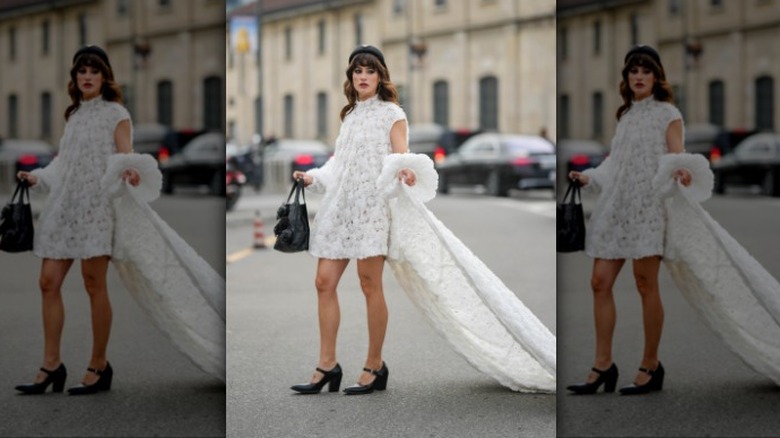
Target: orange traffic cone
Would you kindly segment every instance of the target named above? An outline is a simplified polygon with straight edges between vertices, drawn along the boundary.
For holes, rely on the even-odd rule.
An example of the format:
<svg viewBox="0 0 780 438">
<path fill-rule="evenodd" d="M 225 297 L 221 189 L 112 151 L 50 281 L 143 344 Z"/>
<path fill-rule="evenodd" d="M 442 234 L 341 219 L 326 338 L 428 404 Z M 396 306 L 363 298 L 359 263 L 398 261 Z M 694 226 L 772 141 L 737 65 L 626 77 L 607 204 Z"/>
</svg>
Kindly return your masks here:
<svg viewBox="0 0 780 438">
<path fill-rule="evenodd" d="M 263 223 L 259 211 L 256 211 L 256 216 L 254 222 L 253 231 L 254 239 L 254 243 L 253 247 L 256 249 L 266 248 L 265 239 L 263 231 Z"/>
</svg>

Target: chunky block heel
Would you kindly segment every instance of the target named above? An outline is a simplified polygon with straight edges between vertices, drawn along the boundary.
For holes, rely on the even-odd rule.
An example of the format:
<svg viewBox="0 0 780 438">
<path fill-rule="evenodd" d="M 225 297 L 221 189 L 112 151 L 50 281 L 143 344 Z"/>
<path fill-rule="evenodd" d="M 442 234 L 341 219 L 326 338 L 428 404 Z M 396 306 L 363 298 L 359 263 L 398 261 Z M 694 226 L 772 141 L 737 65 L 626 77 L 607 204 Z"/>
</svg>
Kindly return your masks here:
<svg viewBox="0 0 780 438">
<path fill-rule="evenodd" d="M 52 391 L 56 393 L 63 391 L 65 382 L 67 375 L 66 367 L 61 363 L 57 369 L 53 370 L 48 370 L 42 367 L 39 369 L 43 372 L 47 374 L 46 379 L 42 382 L 16 386 L 15 389 L 25 394 L 43 394 L 51 383 L 52 385 Z"/>
<path fill-rule="evenodd" d="M 567 389 L 577 394 L 594 394 L 603 383 L 604 385 L 604 392 L 611 393 L 615 391 L 618 377 L 618 369 L 614 363 L 606 370 L 600 370 L 594 367 L 591 369 L 598 374 L 598 378 L 594 382 L 567 386 Z"/>
<path fill-rule="evenodd" d="M 359 384 L 345 388 L 344 391 L 346 395 L 356 395 L 369 394 L 376 390 L 381 391 L 386 389 L 389 374 L 389 370 L 384 362 L 381 369 L 377 370 L 372 370 L 367 368 L 363 368 L 363 371 L 373 374 L 375 378 L 372 382 L 367 385 L 361 385 Z"/>
<path fill-rule="evenodd" d="M 312 383 L 295 385 L 291 387 L 292 390 L 302 394 L 318 394 L 324 386 L 328 383 L 328 392 L 337 392 L 339 389 L 343 373 L 339 364 L 337 363 L 331 370 L 327 371 L 320 368 L 316 368 L 317 371 L 323 374 L 323 376 L 318 382 Z"/>
</svg>

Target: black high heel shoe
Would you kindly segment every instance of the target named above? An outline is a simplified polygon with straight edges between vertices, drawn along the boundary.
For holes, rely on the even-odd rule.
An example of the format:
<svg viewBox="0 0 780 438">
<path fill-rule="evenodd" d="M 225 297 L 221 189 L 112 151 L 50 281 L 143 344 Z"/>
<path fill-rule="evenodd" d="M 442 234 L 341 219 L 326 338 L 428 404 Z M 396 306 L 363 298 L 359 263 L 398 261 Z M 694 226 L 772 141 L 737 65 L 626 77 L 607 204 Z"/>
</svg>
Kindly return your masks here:
<svg viewBox="0 0 780 438">
<path fill-rule="evenodd" d="M 642 385 L 638 385 L 634 384 L 624 387 L 619 390 L 622 395 L 634 395 L 645 394 L 654 391 L 658 391 L 662 390 L 663 382 L 665 374 L 665 370 L 659 360 L 658 367 L 654 370 L 650 370 L 646 368 L 639 368 L 639 370 L 650 375 L 650 380 L 646 383 Z"/>
<path fill-rule="evenodd" d="M 343 373 L 339 364 L 337 363 L 329 372 L 318 367 L 315 369 L 324 375 L 317 383 L 300 384 L 292 386 L 291 389 L 302 394 L 315 394 L 319 393 L 325 384 L 329 384 L 328 391 L 331 392 L 337 392 L 339 389 Z"/>
<path fill-rule="evenodd" d="M 70 395 L 82 395 L 93 394 L 102 391 L 106 391 L 110 390 L 113 376 L 113 370 L 108 361 L 104 370 L 98 370 L 94 368 L 88 368 L 87 370 L 99 376 L 98 380 L 94 384 L 88 385 L 82 383 L 67 390 Z"/>
<path fill-rule="evenodd" d="M 376 390 L 381 391 L 386 389 L 387 382 L 389 374 L 389 370 L 383 361 L 381 370 L 372 370 L 367 368 L 363 368 L 363 371 L 373 374 L 375 378 L 372 382 L 366 385 L 362 385 L 358 384 L 345 388 L 344 391 L 346 395 L 356 395 L 369 394 Z"/>
<path fill-rule="evenodd" d="M 596 392 L 602 383 L 604 384 L 604 392 L 611 393 L 615 391 L 617 381 L 619 373 L 618 374 L 618 369 L 614 363 L 606 370 L 600 370 L 594 367 L 591 370 L 598 373 L 598 377 L 594 382 L 568 386 L 567 389 L 574 392 L 576 394 L 592 394 Z"/>
<path fill-rule="evenodd" d="M 50 383 L 52 386 L 52 392 L 63 392 L 65 381 L 67 376 L 67 372 L 63 362 L 56 370 L 48 370 L 42 367 L 39 369 L 43 372 L 47 374 L 46 379 L 42 382 L 15 386 L 15 389 L 25 394 L 41 394 L 45 392 Z"/>
</svg>

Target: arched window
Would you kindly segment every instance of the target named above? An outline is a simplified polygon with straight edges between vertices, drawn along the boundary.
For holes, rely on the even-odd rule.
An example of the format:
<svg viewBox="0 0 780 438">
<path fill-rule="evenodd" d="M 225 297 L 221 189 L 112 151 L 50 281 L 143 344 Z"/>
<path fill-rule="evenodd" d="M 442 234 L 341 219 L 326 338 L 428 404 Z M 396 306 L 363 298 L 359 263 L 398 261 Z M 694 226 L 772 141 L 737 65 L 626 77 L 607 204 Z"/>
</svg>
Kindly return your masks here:
<svg viewBox="0 0 780 438">
<path fill-rule="evenodd" d="M 557 130 L 561 138 L 570 138 L 570 100 L 569 96 L 564 94 L 560 96 L 558 109 L 559 113 L 559 118 Z"/>
<path fill-rule="evenodd" d="M 164 80 L 157 83 L 157 119 L 158 123 L 171 127 L 173 127 L 173 89 L 172 82 L 168 80 Z"/>
<path fill-rule="evenodd" d="M 288 138 L 292 138 L 293 136 L 294 124 L 293 126 L 294 108 L 294 100 L 292 95 L 289 94 L 284 96 L 284 136 Z"/>
<path fill-rule="evenodd" d="M 204 128 L 208 130 L 217 130 L 222 131 L 224 128 L 225 118 L 223 113 L 225 100 L 222 92 L 223 88 L 221 79 L 216 76 L 211 76 L 204 79 L 204 105 L 203 109 L 204 119 Z"/>
<path fill-rule="evenodd" d="M 482 130 L 498 130 L 498 81 L 496 77 L 492 76 L 488 76 L 480 79 L 479 86 L 479 125 Z"/>
<path fill-rule="evenodd" d="M 317 94 L 317 112 L 316 116 L 317 124 L 317 136 L 324 139 L 327 135 L 327 96 L 325 92 L 321 92 Z"/>
<path fill-rule="evenodd" d="M 51 137 L 52 133 L 52 108 L 51 93 L 47 92 L 43 92 L 41 96 L 41 138 L 47 139 Z"/>
<path fill-rule="evenodd" d="M 755 84 L 755 125 L 757 130 L 773 130 L 774 125 L 773 106 L 774 99 L 773 96 L 773 79 L 768 76 L 763 76 L 756 79 Z"/>
<path fill-rule="evenodd" d="M 603 137 L 603 94 L 600 92 L 594 92 L 592 96 L 592 137 L 597 139 Z"/>
<path fill-rule="evenodd" d="M 725 89 L 723 81 L 719 80 L 714 80 L 709 83 L 709 121 L 714 125 L 722 127 L 725 125 L 725 116 L 724 112 L 725 106 L 725 94 L 724 89 Z"/>
<path fill-rule="evenodd" d="M 442 79 L 433 83 L 433 114 L 434 122 L 445 127 L 449 126 L 449 106 L 448 83 Z"/>
</svg>

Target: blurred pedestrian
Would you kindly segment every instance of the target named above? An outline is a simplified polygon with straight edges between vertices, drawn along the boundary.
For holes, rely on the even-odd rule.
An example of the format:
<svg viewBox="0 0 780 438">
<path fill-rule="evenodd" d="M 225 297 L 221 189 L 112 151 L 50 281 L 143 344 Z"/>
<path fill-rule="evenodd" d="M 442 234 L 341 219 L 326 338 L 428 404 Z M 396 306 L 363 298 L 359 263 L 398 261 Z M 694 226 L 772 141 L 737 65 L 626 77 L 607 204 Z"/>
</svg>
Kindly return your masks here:
<svg viewBox="0 0 780 438">
<path fill-rule="evenodd" d="M 594 259 L 591 284 L 593 290 L 596 337 L 595 359 L 586 383 L 567 387 L 575 393 L 594 393 L 602 383 L 606 392 L 614 391 L 619 373 L 612 356 L 612 344 L 616 313 L 612 289 L 618 275 L 627 260 L 631 260 L 636 286 L 642 301 L 644 328 L 644 350 L 639 369 L 631 385 L 619 389 L 623 395 L 640 394 L 662 389 L 665 371 L 658 356 L 664 317 L 658 282 L 659 269 L 664 249 L 666 216 L 662 199 L 654 192 L 653 183 L 662 155 L 684 153 L 682 116 L 673 103 L 673 97 L 659 54 L 651 47 L 642 45 L 632 48 L 625 56 L 619 91 L 623 101 L 616 114 L 618 121 L 610 155 L 599 167 L 582 172 L 572 171 L 568 177 L 601 193 L 591 218 L 586 239 L 586 253 Z M 679 168 L 674 176 L 685 186 L 691 185 L 690 170 Z"/>
<path fill-rule="evenodd" d="M 311 236 L 310 253 L 319 259 L 316 278 L 320 326 L 320 357 L 316 372 L 310 384 L 292 386 L 293 390 L 303 393 L 317 393 L 328 382 L 330 391 L 338 391 L 342 373 L 336 358 L 336 340 L 340 314 L 336 290 L 341 277 L 351 259 L 357 259 L 357 269 L 368 310 L 368 354 L 356 386 L 344 389 L 347 394 L 365 394 L 385 389 L 389 372 L 382 358 L 382 349 L 387 327 L 388 313 L 382 286 L 382 277 L 390 225 L 387 206 L 374 182 L 382 169 L 383 159 L 388 153 L 408 153 L 407 124 L 406 115 L 399 105 L 398 93 L 391 79 L 382 53 L 374 46 L 360 46 L 350 54 L 344 87 L 347 103 L 341 111 L 342 126 L 334 155 L 323 167 L 306 172 L 294 171 L 294 179 L 303 179 L 308 189 L 326 193 Z M 410 186 L 415 184 L 415 173 L 405 168 L 397 175 Z"/>
<path fill-rule="evenodd" d="M 61 286 L 74 260 L 80 260 L 83 282 L 90 301 L 93 337 L 91 358 L 81 384 L 67 389 L 71 395 L 88 394 L 110 389 L 113 371 L 107 357 L 107 348 L 112 321 L 112 311 L 108 294 L 106 276 L 112 249 L 114 219 L 109 197 L 102 192 L 100 182 L 105 173 L 109 156 L 116 153 L 132 153 L 132 131 L 130 115 L 122 105 L 121 91 L 116 81 L 106 52 L 98 46 L 85 46 L 74 54 L 67 91 L 72 102 L 65 112 L 66 125 L 57 156 L 46 168 L 17 174 L 18 179 L 26 180 L 34 187 L 51 192 L 47 205 L 40 217 L 34 240 L 34 253 L 43 259 L 39 282 L 42 295 L 42 308 L 44 332 L 44 352 L 43 363 L 33 383 L 15 387 L 21 392 L 31 394 L 43 393 L 51 383 L 55 392 L 62 392 L 67 373 L 61 359 L 60 348 L 64 317 Z M 135 187 L 141 182 L 138 169 L 126 168 L 121 177 Z"/>
</svg>

